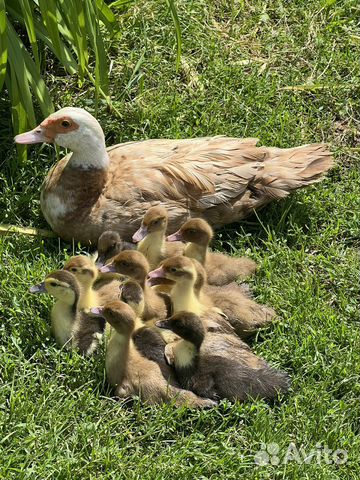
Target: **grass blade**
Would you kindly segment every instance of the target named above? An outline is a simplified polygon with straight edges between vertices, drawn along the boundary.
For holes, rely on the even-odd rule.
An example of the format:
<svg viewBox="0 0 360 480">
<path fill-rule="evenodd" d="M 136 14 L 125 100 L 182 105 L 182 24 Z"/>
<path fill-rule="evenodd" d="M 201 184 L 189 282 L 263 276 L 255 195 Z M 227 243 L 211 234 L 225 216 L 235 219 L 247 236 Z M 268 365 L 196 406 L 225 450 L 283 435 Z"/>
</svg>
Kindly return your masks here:
<svg viewBox="0 0 360 480">
<path fill-rule="evenodd" d="M 170 10 L 172 17 L 175 29 L 176 41 L 177 50 L 176 61 L 176 68 L 177 72 L 179 70 L 181 57 L 182 44 L 181 29 L 179 20 L 176 7 L 174 1 L 175 0 L 166 0 L 166 2 Z"/>
<path fill-rule="evenodd" d="M 38 71 L 40 71 L 40 64 L 38 47 L 37 42 L 37 38 L 34 24 L 33 15 L 33 11 L 32 2 L 29 2 L 29 0 L 18 0 L 20 8 L 21 8 L 22 16 L 27 32 L 28 36 L 31 46 L 35 61 Z"/>
<path fill-rule="evenodd" d="M 5 8 L 5 4 L 4 0 L 0 0 L 0 92 L 1 90 L 5 79 L 7 67 L 8 48 L 7 33 L 6 13 Z"/>
</svg>

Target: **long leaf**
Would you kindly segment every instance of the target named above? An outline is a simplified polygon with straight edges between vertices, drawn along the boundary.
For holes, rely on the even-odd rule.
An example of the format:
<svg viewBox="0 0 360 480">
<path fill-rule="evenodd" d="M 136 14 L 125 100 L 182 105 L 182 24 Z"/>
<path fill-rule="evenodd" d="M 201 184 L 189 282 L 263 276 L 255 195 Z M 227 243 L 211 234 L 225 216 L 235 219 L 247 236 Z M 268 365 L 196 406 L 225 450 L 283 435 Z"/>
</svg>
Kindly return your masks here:
<svg viewBox="0 0 360 480">
<path fill-rule="evenodd" d="M 91 20 L 99 14 L 95 6 L 95 9 L 90 1 L 86 5 L 87 22 L 86 22 L 89 39 L 95 54 L 95 79 L 96 101 L 98 98 L 100 87 L 101 86 L 105 94 L 108 95 L 108 73 L 105 48 L 102 37 L 100 35 L 98 22 L 94 22 Z"/>
<path fill-rule="evenodd" d="M 77 72 L 77 62 L 64 42 L 61 41 L 61 48 L 63 56 L 62 60 L 58 57 L 58 53 L 55 49 L 51 39 L 49 36 L 45 27 L 35 16 L 34 19 L 34 24 L 37 37 L 45 43 L 54 54 L 62 63 L 64 67 L 68 73 L 73 74 Z M 21 13 L 16 7 L 15 3 L 7 7 L 10 15 L 14 18 L 23 23 L 24 23 L 22 16 L 21 18 Z M 59 24 L 59 29 L 62 34 L 66 35 L 68 29 L 64 30 Z M 73 37 L 67 38 L 70 42 Z"/>
<path fill-rule="evenodd" d="M 28 0 L 18 0 L 22 13 L 22 14 L 29 39 L 32 49 L 36 65 L 40 72 L 40 64 L 37 40 L 33 17 L 33 3 Z"/>
<path fill-rule="evenodd" d="M 24 109 L 22 101 L 20 97 L 20 89 L 18 85 L 18 81 L 15 72 L 10 68 L 8 73 L 7 73 L 5 82 L 8 90 L 12 106 L 11 111 L 12 121 L 13 127 L 15 132 L 22 132 L 27 130 L 28 120 L 27 112 Z M 25 161 L 27 154 L 27 148 L 23 145 L 17 145 L 18 156 L 21 161 Z"/>
<path fill-rule="evenodd" d="M 10 58 L 10 64 L 15 73 L 19 87 L 21 90 L 20 97 L 26 110 L 30 112 L 29 118 L 32 126 L 35 126 L 35 117 L 33 113 L 31 95 L 29 85 L 31 85 L 33 92 L 37 99 L 43 114 L 46 116 L 50 114 L 54 109 L 49 93 L 44 81 L 38 71 L 29 53 L 24 46 L 20 39 L 11 25 L 8 27 L 9 35 L 9 46 L 11 47 L 10 54 L 16 56 L 15 58 Z"/>
<path fill-rule="evenodd" d="M 8 48 L 7 33 L 6 13 L 5 8 L 5 4 L 4 0 L 0 0 L 0 92 L 1 90 L 5 79 L 7 67 Z"/>
<path fill-rule="evenodd" d="M 110 8 L 105 4 L 104 0 L 96 0 L 96 8 L 98 12 L 99 16 L 100 19 L 107 29 L 111 31 L 111 30 L 114 25 L 116 20 L 114 15 Z"/>
<path fill-rule="evenodd" d="M 16 35 L 15 31 L 10 22 L 7 22 L 9 53 L 9 62 L 12 74 L 11 81 L 15 78 L 18 86 L 18 92 L 16 92 L 19 97 L 20 102 L 25 110 L 27 114 L 30 126 L 35 127 L 36 123 L 32 100 L 32 96 L 30 91 L 24 56 L 25 47 Z"/>
<path fill-rule="evenodd" d="M 57 5 L 55 0 L 38 0 L 38 2 L 42 18 L 44 22 L 49 36 L 52 42 L 54 50 L 57 56 L 61 61 L 63 58 L 62 43 L 60 39 L 59 29 L 59 25 L 62 20 L 57 18 Z"/>
<path fill-rule="evenodd" d="M 178 70 L 180 65 L 182 46 L 181 28 L 174 0 L 166 0 L 166 2 L 170 10 L 172 17 L 175 29 L 176 41 L 177 49 L 176 64 L 176 68 L 178 72 Z"/>
<path fill-rule="evenodd" d="M 87 35 L 85 21 L 85 10 L 83 4 L 77 0 L 58 0 L 59 12 L 64 22 L 61 29 L 62 34 L 72 46 L 73 49 L 76 54 L 78 61 L 78 66 L 79 82 L 81 87 L 83 82 L 88 62 L 89 54 L 87 47 Z"/>
</svg>

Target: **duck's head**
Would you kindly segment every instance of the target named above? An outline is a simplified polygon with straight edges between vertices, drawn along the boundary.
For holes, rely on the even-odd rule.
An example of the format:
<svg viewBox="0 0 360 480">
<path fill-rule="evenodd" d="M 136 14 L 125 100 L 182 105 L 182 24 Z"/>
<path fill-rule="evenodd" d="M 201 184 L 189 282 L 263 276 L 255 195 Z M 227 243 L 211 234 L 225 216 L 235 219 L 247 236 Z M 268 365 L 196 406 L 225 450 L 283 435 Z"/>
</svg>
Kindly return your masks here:
<svg viewBox="0 0 360 480">
<path fill-rule="evenodd" d="M 130 280 L 120 285 L 119 290 L 120 292 L 119 297 L 121 301 L 129 305 L 133 310 L 138 317 L 141 317 L 144 311 L 145 305 L 144 293 L 142 288 L 138 282 Z"/>
<path fill-rule="evenodd" d="M 35 285 L 30 288 L 30 293 L 47 293 L 67 304 L 74 305 L 79 297 L 80 293 L 78 282 L 73 274 L 67 271 L 62 270 L 58 270 L 48 274 L 45 279 L 41 284 Z"/>
<path fill-rule="evenodd" d="M 204 220 L 200 218 L 193 218 L 184 223 L 178 231 L 171 235 L 167 237 L 167 241 L 178 241 L 189 242 L 197 244 L 202 246 L 207 247 L 211 240 L 213 236 L 213 231 L 209 224 Z"/>
<path fill-rule="evenodd" d="M 78 281 L 82 286 L 90 286 L 94 283 L 98 276 L 98 270 L 92 258 L 84 255 L 79 255 L 70 258 L 65 264 L 63 268 L 66 271 L 68 271 L 74 274 Z"/>
<path fill-rule="evenodd" d="M 195 284 L 197 277 L 196 267 L 194 262 L 192 259 L 182 256 L 175 256 L 167 259 L 161 263 L 160 267 L 148 273 L 148 280 L 151 285 L 155 285 L 161 283 L 170 283 L 176 285 Z"/>
<path fill-rule="evenodd" d="M 142 286 L 143 286 L 148 273 L 150 269 L 149 264 L 143 254 L 135 250 L 124 250 L 114 257 L 110 263 L 100 268 L 100 272 L 106 273 L 109 272 L 115 272 L 132 278 L 138 282 Z"/>
<path fill-rule="evenodd" d="M 166 320 L 156 322 L 156 326 L 163 329 L 167 329 L 172 331 L 179 336 L 185 340 L 190 342 L 198 348 L 200 348 L 205 336 L 205 329 L 200 318 L 195 314 L 188 312 L 179 312 L 174 315 Z"/>
<path fill-rule="evenodd" d="M 168 221 L 168 215 L 167 211 L 164 207 L 160 206 L 155 206 L 148 209 L 143 219 L 140 227 L 135 233 L 132 238 L 133 242 L 137 243 L 144 239 L 147 235 L 155 233 L 162 233 L 165 235 L 166 230 Z"/>
<path fill-rule="evenodd" d="M 20 134 L 15 137 L 15 142 L 19 144 L 52 143 L 54 142 L 59 145 L 70 149 L 73 151 L 80 151 L 88 145 L 93 145 L 100 142 L 101 146 L 105 147 L 105 140 L 103 131 L 97 120 L 88 112 L 82 108 L 70 107 L 66 107 L 52 114 L 44 120 L 34 129 L 25 133 Z"/>
<path fill-rule="evenodd" d="M 118 232 L 112 230 L 108 230 L 103 232 L 100 236 L 98 240 L 97 247 L 98 257 L 97 262 L 97 266 L 103 266 L 107 259 L 114 257 L 121 249 L 122 241 L 120 236 Z"/>
<path fill-rule="evenodd" d="M 125 303 L 119 300 L 117 300 L 106 304 L 105 306 L 94 307 L 90 309 L 91 313 L 95 315 L 103 318 L 119 333 L 126 336 L 130 337 L 135 327 L 135 314 L 131 307 Z"/>
</svg>

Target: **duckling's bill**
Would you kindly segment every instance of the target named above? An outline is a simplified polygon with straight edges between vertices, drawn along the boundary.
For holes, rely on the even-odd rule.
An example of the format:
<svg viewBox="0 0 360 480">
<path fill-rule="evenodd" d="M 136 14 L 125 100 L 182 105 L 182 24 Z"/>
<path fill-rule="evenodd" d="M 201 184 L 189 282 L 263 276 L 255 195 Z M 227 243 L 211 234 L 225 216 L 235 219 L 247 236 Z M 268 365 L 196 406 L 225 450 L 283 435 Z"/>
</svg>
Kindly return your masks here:
<svg viewBox="0 0 360 480">
<path fill-rule="evenodd" d="M 34 294 L 37 293 L 46 293 L 46 291 L 45 282 L 42 282 L 38 284 L 30 287 L 29 292 Z"/>
<path fill-rule="evenodd" d="M 147 236 L 148 232 L 148 230 L 146 226 L 141 226 L 134 234 L 132 237 L 132 241 L 135 243 L 137 243 L 141 241 Z"/>
<path fill-rule="evenodd" d="M 103 306 L 100 306 L 96 307 L 92 307 L 90 310 L 91 313 L 97 316 L 103 316 L 104 308 Z"/>
<path fill-rule="evenodd" d="M 116 268 L 115 267 L 113 264 L 106 264 L 108 265 L 104 265 L 99 269 L 101 273 L 114 273 L 116 272 Z"/>
<path fill-rule="evenodd" d="M 169 242 L 182 241 L 183 239 L 180 231 L 178 231 L 174 233 L 168 236 L 167 235 L 166 241 Z"/>
</svg>

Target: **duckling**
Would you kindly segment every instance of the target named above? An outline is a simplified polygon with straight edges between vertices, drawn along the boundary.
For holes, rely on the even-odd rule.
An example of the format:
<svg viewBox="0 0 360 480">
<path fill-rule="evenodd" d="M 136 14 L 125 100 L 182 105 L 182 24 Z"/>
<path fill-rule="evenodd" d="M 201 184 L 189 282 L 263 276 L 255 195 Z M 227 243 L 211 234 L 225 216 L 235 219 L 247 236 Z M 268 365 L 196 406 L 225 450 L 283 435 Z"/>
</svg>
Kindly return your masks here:
<svg viewBox="0 0 360 480">
<path fill-rule="evenodd" d="M 189 311 L 200 316 L 206 324 L 208 329 L 219 331 L 233 332 L 234 330 L 227 320 L 222 317 L 223 313 L 203 291 L 202 286 L 203 280 L 207 276 L 202 266 L 196 260 L 181 256 L 175 256 L 163 261 L 158 269 L 149 272 L 148 279 L 149 284 L 153 285 L 160 279 L 161 283 L 165 279 L 173 284 L 170 294 L 173 314 L 182 311 Z M 197 270 L 201 271 L 202 273 L 199 281 Z"/>
<path fill-rule="evenodd" d="M 274 399 L 278 393 L 284 393 L 288 390 L 290 382 L 287 374 L 269 366 L 266 361 L 253 354 L 248 346 L 235 337 L 228 335 L 218 335 L 207 332 L 201 320 L 197 315 L 187 312 L 180 312 L 166 320 L 157 322 L 158 327 L 172 330 L 183 339 L 172 345 L 172 353 L 175 369 L 182 387 L 193 391 L 198 395 L 213 399 L 226 398 L 232 401 L 244 401 L 250 398 L 260 397 L 268 399 Z"/>
<path fill-rule="evenodd" d="M 125 279 L 119 275 L 102 275 L 99 271 L 94 261 L 94 257 L 90 257 L 83 255 L 79 255 L 70 258 L 65 264 L 63 269 L 72 272 L 77 279 L 81 287 L 82 294 L 80 299 L 79 308 L 82 309 L 89 309 L 94 306 L 107 303 L 118 298 L 118 288 Z"/>
<path fill-rule="evenodd" d="M 89 355 L 93 353 L 99 344 L 105 325 L 104 321 L 98 319 L 79 309 L 79 305 L 81 300 L 81 293 L 80 286 L 76 278 L 72 273 L 63 270 L 59 270 L 50 273 L 46 276 L 45 281 L 30 288 L 30 293 L 47 293 L 55 297 L 57 300 L 51 311 L 51 329 L 57 343 L 61 347 L 76 347 L 83 353 Z"/>
<path fill-rule="evenodd" d="M 99 267 L 107 263 L 108 259 L 109 260 L 122 251 L 127 250 L 136 249 L 136 245 L 132 243 L 128 242 L 122 240 L 119 233 L 115 231 L 111 230 L 105 230 L 100 236 L 98 240 L 97 247 L 98 256 L 96 264 Z"/>
<path fill-rule="evenodd" d="M 156 267 L 163 259 L 171 256 L 178 255 L 183 253 L 184 247 L 181 242 L 175 242 L 171 243 L 164 241 L 168 223 L 168 214 L 166 208 L 159 206 L 155 206 L 148 209 L 143 219 L 140 227 L 135 233 L 132 238 L 133 242 L 138 243 L 137 250 L 143 254 L 147 259 L 152 269 Z"/>
<path fill-rule="evenodd" d="M 168 313 L 167 306 L 164 295 L 160 295 L 149 286 L 146 282 L 146 278 L 150 269 L 149 264 L 144 255 L 138 251 L 132 250 L 124 250 L 113 258 L 110 263 L 100 268 L 101 273 L 116 272 L 134 279 L 140 285 L 143 290 L 145 299 L 145 307 L 141 319 L 145 322 L 154 319 L 159 319 L 166 318 Z"/>
<path fill-rule="evenodd" d="M 164 354 L 166 343 L 163 337 L 171 338 L 171 342 L 179 338 L 171 332 L 160 329 L 154 325 L 157 320 L 154 320 L 141 327 L 136 329 L 132 336 L 133 341 L 138 351 L 145 357 L 156 362 L 159 366 L 165 379 L 175 381 L 173 372 L 166 361 Z M 145 307 L 145 301 L 143 289 L 136 281 L 128 280 L 120 287 L 119 299 L 131 307 L 138 318 L 141 318 Z"/>
<path fill-rule="evenodd" d="M 197 260 L 179 256 L 165 260 L 159 268 L 149 273 L 149 281 L 163 277 L 175 283 L 170 294 L 174 313 L 181 311 L 188 311 L 200 316 L 205 320 L 211 310 L 214 312 L 214 307 L 226 317 L 226 321 L 222 319 L 209 319 L 213 326 L 217 325 L 230 333 L 227 326 L 230 325 L 237 335 L 245 339 L 258 328 L 270 322 L 275 313 L 271 308 L 258 304 L 253 300 L 235 283 L 222 287 L 206 286 L 206 273 L 203 267 Z"/>
<path fill-rule="evenodd" d="M 207 275 L 207 280 L 209 284 L 219 286 L 227 284 L 239 278 L 244 278 L 254 273 L 256 269 L 256 263 L 250 259 L 245 257 L 235 258 L 221 253 L 209 252 L 208 247 L 213 237 L 213 231 L 209 224 L 204 220 L 200 218 L 193 218 L 184 223 L 180 229 L 175 233 L 167 237 L 167 242 L 177 241 L 188 242 L 184 251 L 185 256 L 198 260 L 205 268 Z"/>
<path fill-rule="evenodd" d="M 170 384 L 164 377 L 158 364 L 141 355 L 135 346 L 132 337 L 134 330 L 143 326 L 130 306 L 123 302 L 118 300 L 101 307 L 92 308 L 93 313 L 104 317 L 112 325 L 113 331 L 106 352 L 106 370 L 109 383 L 115 387 L 115 393 L 118 397 L 125 398 L 137 395 L 141 396 L 142 400 L 150 404 L 155 404 L 174 401 L 176 405 L 186 405 L 196 407 L 214 406 L 213 400 L 198 397 L 192 392 L 177 388 Z"/>
<path fill-rule="evenodd" d="M 84 255 L 78 255 L 70 258 L 64 265 L 63 270 L 73 273 L 80 285 L 82 292 L 79 302 L 78 309 L 88 309 L 101 303 L 98 293 L 93 288 L 98 276 L 98 270 L 93 261 L 93 259 Z"/>
</svg>

